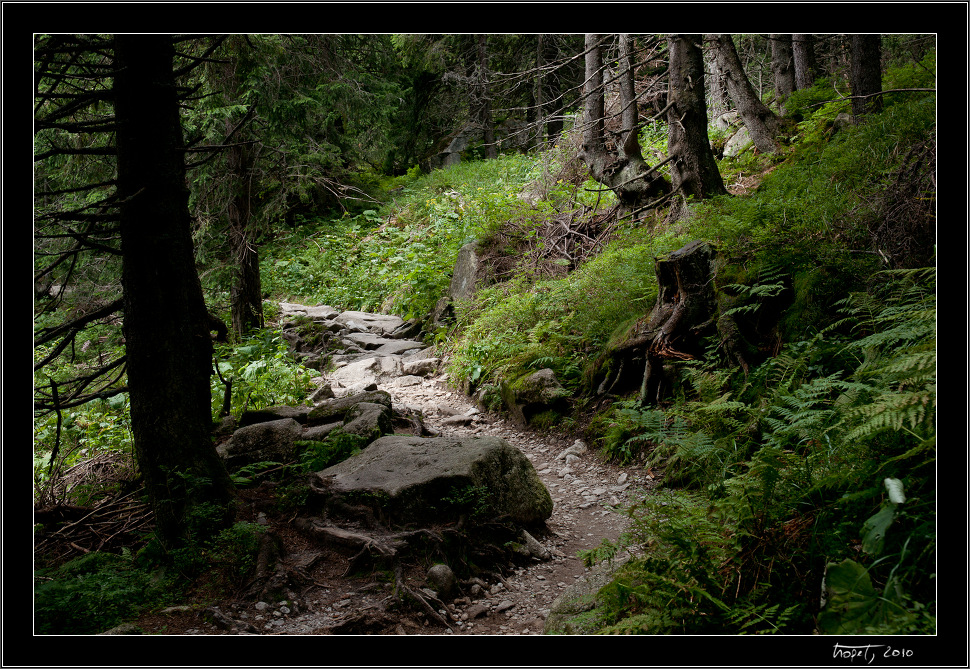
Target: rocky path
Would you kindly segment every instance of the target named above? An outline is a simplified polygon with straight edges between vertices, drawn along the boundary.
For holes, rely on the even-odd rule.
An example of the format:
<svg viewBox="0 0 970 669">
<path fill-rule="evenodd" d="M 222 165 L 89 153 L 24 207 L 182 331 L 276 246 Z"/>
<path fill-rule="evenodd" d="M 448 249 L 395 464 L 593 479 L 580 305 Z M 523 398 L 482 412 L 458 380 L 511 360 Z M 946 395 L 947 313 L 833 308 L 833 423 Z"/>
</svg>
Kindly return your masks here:
<svg viewBox="0 0 970 669">
<path fill-rule="evenodd" d="M 482 411 L 465 395 L 449 387 L 447 376 L 441 372 L 442 362 L 431 376 L 424 377 L 403 373 L 416 365 L 402 365 L 400 374 L 377 375 L 378 387 L 389 392 L 395 405 L 420 412 L 427 428 L 444 436 L 492 435 L 501 437 L 523 452 L 530 459 L 553 498 L 555 509 L 547 524 L 551 534 L 542 541 L 550 557 L 527 568 L 520 568 L 500 582 L 454 601 L 452 614 L 459 620 L 452 631 L 433 627 L 424 632 L 471 634 L 540 634 L 553 603 L 566 589 L 589 574 L 576 552 L 598 546 L 604 539 L 615 540 L 626 527 L 627 519 L 622 510 L 656 484 L 644 471 L 628 470 L 603 462 L 599 455 L 574 439 L 549 432 L 541 433 L 524 429 L 500 415 Z M 400 345 L 393 347 L 375 340 L 376 348 L 397 349 L 404 361 L 425 357 L 419 350 Z M 375 335 L 373 324 L 368 332 L 355 337 L 359 342 Z M 567 454 L 567 450 L 582 451 L 577 454 Z"/>
<path fill-rule="evenodd" d="M 628 524 L 623 509 L 651 490 L 656 483 L 646 472 L 633 468 L 625 469 L 607 463 L 580 441 L 551 431 L 538 432 L 520 427 L 502 415 L 480 410 L 469 397 L 449 387 L 443 361 L 432 359 L 433 352 L 403 333 L 407 328 L 400 319 L 356 312 L 338 313 L 327 308 L 284 304 L 284 313 L 304 315 L 329 326 L 348 350 L 333 357 L 339 368 L 324 375 L 325 384 L 339 395 L 378 388 L 390 393 L 394 407 L 420 413 L 427 431 L 445 436 L 497 435 L 525 453 L 553 498 L 554 509 L 546 524 L 549 533 L 539 538 L 546 559 L 533 558 L 530 565 L 462 589 L 457 598 L 445 602 L 450 628 L 426 619 L 423 625 L 395 625 L 394 632 L 402 634 L 514 635 L 543 633 L 545 622 L 558 596 L 590 575 L 576 552 L 598 546 L 605 539 L 616 540 Z M 281 634 L 286 635 L 376 633 L 360 621 L 387 602 L 387 586 L 347 577 L 335 563 L 325 575 L 320 575 L 319 565 L 328 561 L 310 548 L 304 554 L 317 555 L 315 587 L 297 597 L 297 603 L 231 603 L 230 622 L 220 632 L 218 621 L 195 624 L 182 632 L 192 634 L 231 633 Z M 300 555 L 300 546 L 286 546 L 289 555 Z M 297 342 L 297 354 L 312 360 L 314 353 L 301 353 Z"/>
<path fill-rule="evenodd" d="M 552 556 L 546 561 L 536 561 L 532 567 L 519 569 L 496 586 L 460 606 L 467 618 L 457 632 L 461 634 L 542 634 L 544 622 L 555 599 L 588 573 L 576 551 L 596 547 L 604 539 L 615 540 L 625 528 L 627 520 L 621 509 L 654 485 L 654 481 L 641 474 L 604 463 L 596 453 L 588 450 L 578 455 L 563 455 L 576 445 L 575 440 L 555 435 L 526 431 L 500 416 L 479 411 L 465 395 L 448 388 L 446 377 L 440 376 L 414 385 L 396 386 L 392 381 L 386 387 L 396 402 L 422 409 L 428 426 L 447 435 L 489 434 L 501 437 L 522 451 L 532 462 L 554 500 L 553 515 L 547 522 L 551 536 L 542 542 Z"/>
</svg>

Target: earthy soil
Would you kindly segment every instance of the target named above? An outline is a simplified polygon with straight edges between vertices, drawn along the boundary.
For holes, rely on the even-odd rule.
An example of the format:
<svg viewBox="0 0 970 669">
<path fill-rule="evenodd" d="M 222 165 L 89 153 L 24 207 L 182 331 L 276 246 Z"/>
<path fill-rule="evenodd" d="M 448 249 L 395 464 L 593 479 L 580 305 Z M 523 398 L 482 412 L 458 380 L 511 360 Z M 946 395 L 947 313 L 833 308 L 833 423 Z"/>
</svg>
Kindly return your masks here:
<svg viewBox="0 0 970 669">
<path fill-rule="evenodd" d="M 267 502 L 274 492 L 265 486 L 244 493 L 252 521 L 267 523 L 283 542 L 283 562 L 291 575 L 286 602 L 262 601 L 250 595 L 169 612 L 144 615 L 135 623 L 145 634 L 271 634 L 275 635 L 372 634 L 526 635 L 542 633 L 551 605 L 566 587 L 579 581 L 588 571 L 576 552 L 598 546 L 604 540 L 616 540 L 627 526 L 626 507 L 655 487 L 653 473 L 639 468 L 622 468 L 604 461 L 595 450 L 590 449 L 568 465 L 558 456 L 577 441 L 574 435 L 524 429 L 501 415 L 479 411 L 465 395 L 450 389 L 442 376 L 409 385 L 397 385 L 395 380 L 381 387 L 391 393 L 394 405 L 421 410 L 427 427 L 444 435 L 490 434 L 502 437 L 528 455 L 554 499 L 554 509 L 544 528 L 535 529 L 535 538 L 549 551 L 549 559 L 533 558 L 500 565 L 472 580 L 460 581 L 457 594 L 443 603 L 437 614 L 415 605 L 402 608 L 386 571 L 346 574 L 354 551 L 330 550 L 292 528 L 293 513 L 288 518 L 273 514 Z M 431 564 L 411 564 L 398 574 L 413 591 L 424 585 L 425 571 Z"/>
</svg>

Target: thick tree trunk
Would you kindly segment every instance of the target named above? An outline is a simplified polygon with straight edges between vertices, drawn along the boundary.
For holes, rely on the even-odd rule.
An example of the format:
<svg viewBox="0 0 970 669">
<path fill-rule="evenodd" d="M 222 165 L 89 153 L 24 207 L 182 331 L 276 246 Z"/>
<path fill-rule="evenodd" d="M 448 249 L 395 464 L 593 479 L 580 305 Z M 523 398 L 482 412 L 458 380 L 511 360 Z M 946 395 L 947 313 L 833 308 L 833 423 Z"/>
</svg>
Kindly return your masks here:
<svg viewBox="0 0 970 669">
<path fill-rule="evenodd" d="M 797 90 L 804 90 L 812 87 L 818 75 L 814 47 L 814 37 L 810 34 L 792 34 L 792 43 L 793 59 L 795 74 L 795 84 Z"/>
<path fill-rule="evenodd" d="M 671 191 L 670 184 L 656 169 L 650 168 L 641 155 L 638 140 L 638 110 L 632 87 L 633 73 L 628 58 L 626 66 L 621 59 L 619 77 L 622 127 L 616 136 L 620 139 L 612 150 L 607 146 L 602 54 L 600 43 L 603 35 L 586 35 L 586 79 L 584 89 L 584 125 L 582 157 L 593 179 L 613 190 L 620 202 L 620 215 L 636 212 L 649 204 L 654 199 Z M 626 52 L 629 35 L 620 35 L 621 54 Z"/>
<path fill-rule="evenodd" d="M 669 73 L 668 104 L 672 104 L 667 114 L 668 126 L 668 156 L 673 157 L 670 170 L 673 189 L 680 191 L 684 198 L 692 196 L 698 200 L 727 193 L 712 151 L 707 131 L 708 127 L 703 56 L 700 35 L 673 35 L 668 37 Z M 671 209 L 671 217 L 679 217 L 676 206 Z"/>
<path fill-rule="evenodd" d="M 747 129 L 756 148 L 763 153 L 773 153 L 778 150 L 775 138 L 779 130 L 779 123 L 777 117 L 767 106 L 763 104 L 747 79 L 731 35 L 714 35 L 717 55 L 717 64 L 728 91 Z"/>
<path fill-rule="evenodd" d="M 121 197 L 122 283 L 124 294 L 124 320 L 131 419 L 135 453 L 155 514 L 157 535 L 167 547 L 176 547 L 195 535 L 209 534 L 230 518 L 231 483 L 211 440 L 210 379 L 212 364 L 207 312 L 194 262 L 178 101 L 173 73 L 174 48 L 170 37 L 159 35 L 120 35 L 115 38 L 116 74 L 114 83 L 115 109 L 117 122 L 118 192 Z"/>
<path fill-rule="evenodd" d="M 771 61 L 774 83 L 775 98 L 780 114 L 785 115 L 785 102 L 795 89 L 795 76 L 792 47 L 792 35 L 780 34 L 772 34 L 771 39 Z"/>
<path fill-rule="evenodd" d="M 852 96 L 872 96 L 865 98 L 853 98 L 852 103 L 853 115 L 857 116 L 882 110 L 882 95 L 871 95 L 881 92 L 881 35 L 853 35 L 851 41 L 851 68 L 850 72 Z"/>
</svg>

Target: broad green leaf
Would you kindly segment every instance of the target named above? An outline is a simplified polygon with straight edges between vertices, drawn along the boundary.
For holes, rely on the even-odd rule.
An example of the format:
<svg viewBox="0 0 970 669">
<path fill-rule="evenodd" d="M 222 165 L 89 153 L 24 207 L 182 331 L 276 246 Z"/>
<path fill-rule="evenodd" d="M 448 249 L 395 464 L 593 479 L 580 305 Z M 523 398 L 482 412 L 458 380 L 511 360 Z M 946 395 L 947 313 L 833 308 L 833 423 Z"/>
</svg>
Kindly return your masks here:
<svg viewBox="0 0 970 669">
<path fill-rule="evenodd" d="M 848 559 L 838 564 L 830 563 L 825 576 L 826 606 L 819 614 L 818 623 L 819 631 L 825 634 L 849 634 L 861 632 L 871 621 L 879 600 L 866 569 L 861 565 Z"/>
<path fill-rule="evenodd" d="M 862 547 L 865 552 L 872 555 L 877 555 L 882 552 L 885 537 L 887 529 L 894 519 L 894 505 L 887 505 L 866 521 L 863 526 L 863 538 Z"/>
</svg>

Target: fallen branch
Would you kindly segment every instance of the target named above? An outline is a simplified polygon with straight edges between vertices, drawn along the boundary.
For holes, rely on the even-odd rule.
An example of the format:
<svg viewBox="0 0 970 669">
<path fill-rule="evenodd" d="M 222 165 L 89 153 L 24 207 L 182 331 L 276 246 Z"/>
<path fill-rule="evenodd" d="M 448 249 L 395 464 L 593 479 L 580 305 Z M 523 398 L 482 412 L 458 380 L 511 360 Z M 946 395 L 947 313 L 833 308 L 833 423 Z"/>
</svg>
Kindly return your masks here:
<svg viewBox="0 0 970 669">
<path fill-rule="evenodd" d="M 436 598 L 411 588 L 405 584 L 400 564 L 394 567 L 395 583 L 395 592 L 399 591 L 413 599 L 428 615 L 441 624 L 449 629 L 454 630 L 454 629 L 447 619 L 441 615 L 429 601 L 432 601 L 448 614 L 445 606 L 441 601 Z"/>
</svg>

